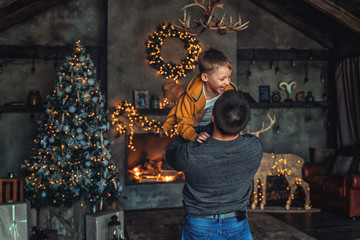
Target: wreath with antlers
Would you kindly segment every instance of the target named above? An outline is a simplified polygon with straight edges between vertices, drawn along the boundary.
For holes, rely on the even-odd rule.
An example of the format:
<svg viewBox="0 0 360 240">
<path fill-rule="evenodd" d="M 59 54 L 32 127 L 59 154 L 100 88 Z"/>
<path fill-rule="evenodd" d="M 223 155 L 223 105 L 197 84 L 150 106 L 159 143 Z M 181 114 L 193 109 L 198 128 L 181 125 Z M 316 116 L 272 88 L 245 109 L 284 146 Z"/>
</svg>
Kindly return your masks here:
<svg viewBox="0 0 360 240">
<path fill-rule="evenodd" d="M 186 73 L 194 69 L 195 69 L 195 65 L 198 61 L 198 57 L 201 51 L 201 47 L 198 40 L 194 37 L 184 31 L 180 31 L 174 27 L 171 23 L 165 23 L 159 25 L 154 32 L 153 35 L 149 36 L 148 40 L 146 43 L 146 50 L 147 58 L 149 65 L 157 70 L 159 74 L 164 76 L 168 79 L 172 79 L 178 82 L 178 79 L 182 77 L 186 77 Z M 178 38 L 184 42 L 184 48 L 188 53 L 186 57 L 181 60 L 180 64 L 176 64 L 172 62 L 165 62 L 161 54 L 161 47 L 165 38 Z"/>
</svg>

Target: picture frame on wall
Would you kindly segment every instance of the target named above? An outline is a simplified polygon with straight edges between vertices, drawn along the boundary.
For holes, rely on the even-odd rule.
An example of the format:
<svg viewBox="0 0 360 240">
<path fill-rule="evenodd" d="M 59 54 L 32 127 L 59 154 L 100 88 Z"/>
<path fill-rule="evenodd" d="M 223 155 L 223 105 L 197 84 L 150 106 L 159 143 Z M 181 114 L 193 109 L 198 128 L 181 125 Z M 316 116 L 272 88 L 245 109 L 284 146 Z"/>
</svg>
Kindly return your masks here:
<svg viewBox="0 0 360 240">
<path fill-rule="evenodd" d="M 149 92 L 146 90 L 134 90 L 134 104 L 136 109 L 144 109 L 149 108 L 150 105 L 149 100 Z"/>
<path fill-rule="evenodd" d="M 263 86 L 259 86 L 259 101 L 262 102 L 270 102 L 270 86 L 266 85 L 261 85 Z"/>
</svg>

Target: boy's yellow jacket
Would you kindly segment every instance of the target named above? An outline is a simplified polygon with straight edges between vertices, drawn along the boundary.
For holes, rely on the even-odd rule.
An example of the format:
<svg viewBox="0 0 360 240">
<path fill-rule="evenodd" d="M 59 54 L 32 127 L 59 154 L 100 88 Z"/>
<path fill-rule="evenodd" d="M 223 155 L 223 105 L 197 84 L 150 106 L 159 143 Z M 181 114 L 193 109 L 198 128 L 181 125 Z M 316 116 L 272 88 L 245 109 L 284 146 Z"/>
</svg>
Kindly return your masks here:
<svg viewBox="0 0 360 240">
<path fill-rule="evenodd" d="M 194 128 L 194 116 L 198 113 L 205 107 L 206 101 L 205 96 L 203 92 L 203 85 L 204 83 L 201 79 L 199 74 L 191 80 L 187 87 L 186 91 L 179 97 L 178 102 L 170 111 L 165 122 L 163 126 L 164 131 L 166 132 L 170 130 L 177 124 L 178 131 L 183 138 L 191 141 L 197 134 Z M 230 84 L 226 87 L 225 91 L 230 90 L 238 90 L 234 83 L 230 82 Z"/>
</svg>

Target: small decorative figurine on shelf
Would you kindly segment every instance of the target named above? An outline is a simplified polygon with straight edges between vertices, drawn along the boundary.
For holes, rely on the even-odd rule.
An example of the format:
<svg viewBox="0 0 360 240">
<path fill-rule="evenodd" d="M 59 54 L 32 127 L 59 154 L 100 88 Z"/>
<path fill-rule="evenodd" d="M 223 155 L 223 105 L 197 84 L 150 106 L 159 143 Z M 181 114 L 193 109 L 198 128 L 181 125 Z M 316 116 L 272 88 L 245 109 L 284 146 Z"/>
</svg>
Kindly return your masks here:
<svg viewBox="0 0 360 240">
<path fill-rule="evenodd" d="M 305 92 L 303 91 L 301 91 L 297 93 L 296 96 L 296 100 L 297 102 L 301 102 L 305 101 Z"/>
<path fill-rule="evenodd" d="M 30 90 L 28 97 L 28 105 L 32 106 L 41 105 L 41 98 L 39 90 Z"/>
<path fill-rule="evenodd" d="M 305 96 L 305 101 L 308 102 L 314 102 L 315 100 L 314 96 L 312 95 L 312 91 L 308 91 L 307 94 L 306 98 Z"/>
<path fill-rule="evenodd" d="M 154 109 L 159 109 L 159 96 L 157 95 L 152 95 L 151 100 L 151 108 Z"/>
<path fill-rule="evenodd" d="M 292 81 L 288 83 L 284 82 L 280 82 L 278 86 L 280 90 L 285 90 L 287 92 L 288 96 L 288 98 L 283 101 L 285 102 L 291 102 L 294 100 L 290 99 L 291 90 L 295 90 L 296 88 L 296 82 L 294 81 Z"/>
<path fill-rule="evenodd" d="M 272 102 L 277 103 L 281 101 L 281 97 L 279 91 L 273 91 L 272 98 L 271 96 Z"/>
</svg>

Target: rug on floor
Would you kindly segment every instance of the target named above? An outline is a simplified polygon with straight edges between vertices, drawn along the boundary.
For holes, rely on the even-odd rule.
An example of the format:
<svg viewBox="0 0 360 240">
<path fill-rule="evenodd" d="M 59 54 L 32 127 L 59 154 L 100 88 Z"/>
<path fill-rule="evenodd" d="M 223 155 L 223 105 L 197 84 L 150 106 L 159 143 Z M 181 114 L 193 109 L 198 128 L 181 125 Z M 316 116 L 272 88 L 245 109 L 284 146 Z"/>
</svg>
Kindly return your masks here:
<svg viewBox="0 0 360 240">
<path fill-rule="evenodd" d="M 181 231 L 181 222 L 184 215 L 184 210 L 180 207 L 175 209 L 140 210 L 138 211 L 126 211 L 124 216 L 125 218 L 125 226 L 129 240 L 175 240 L 180 239 Z M 250 227 L 254 240 L 271 240 L 276 239 L 283 240 L 315 240 L 312 237 L 265 213 L 257 212 L 248 212 L 248 218 Z"/>
</svg>

